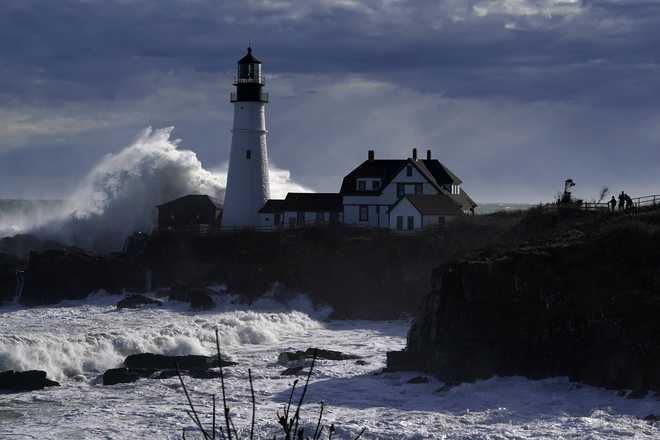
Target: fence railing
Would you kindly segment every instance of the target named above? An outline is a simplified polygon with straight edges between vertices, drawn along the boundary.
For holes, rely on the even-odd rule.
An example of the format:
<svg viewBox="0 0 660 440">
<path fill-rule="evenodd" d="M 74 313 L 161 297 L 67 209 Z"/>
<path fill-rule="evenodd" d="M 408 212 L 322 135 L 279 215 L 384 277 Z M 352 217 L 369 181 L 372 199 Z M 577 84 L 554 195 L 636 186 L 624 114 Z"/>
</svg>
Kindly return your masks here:
<svg viewBox="0 0 660 440">
<path fill-rule="evenodd" d="M 567 207 L 588 211 L 607 211 L 611 210 L 611 205 L 607 202 L 584 202 L 572 204 L 553 203 L 544 205 L 541 205 L 547 209 L 557 209 Z M 636 211 L 643 210 L 660 208 L 660 195 L 649 195 L 632 198 L 632 209 Z M 626 209 L 621 209 L 618 204 L 618 198 L 617 200 L 616 210 L 630 211 L 630 208 Z"/>
</svg>

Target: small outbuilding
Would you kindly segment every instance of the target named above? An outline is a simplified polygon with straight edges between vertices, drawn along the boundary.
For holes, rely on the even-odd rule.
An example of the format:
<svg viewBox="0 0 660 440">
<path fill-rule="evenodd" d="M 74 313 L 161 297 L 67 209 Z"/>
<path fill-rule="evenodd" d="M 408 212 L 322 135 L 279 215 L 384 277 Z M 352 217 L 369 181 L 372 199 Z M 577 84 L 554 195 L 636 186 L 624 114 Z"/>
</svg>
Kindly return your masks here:
<svg viewBox="0 0 660 440">
<path fill-rule="evenodd" d="M 158 206 L 158 229 L 162 231 L 203 231 L 220 225 L 222 213 L 222 204 L 217 200 L 207 195 L 191 194 L 179 198 L 165 203 Z"/>
<path fill-rule="evenodd" d="M 449 195 L 442 193 L 436 194 L 419 194 L 407 195 L 401 198 L 389 209 L 390 229 L 398 231 L 413 231 L 425 228 L 440 227 L 459 216 L 464 214 L 463 207 L 460 203 Z"/>
<path fill-rule="evenodd" d="M 301 226 L 313 224 L 330 224 L 342 222 L 342 195 L 335 193 L 288 193 L 287 197 L 283 200 L 274 199 L 268 200 L 259 212 L 260 218 L 260 227 L 265 228 L 280 228 Z"/>
</svg>

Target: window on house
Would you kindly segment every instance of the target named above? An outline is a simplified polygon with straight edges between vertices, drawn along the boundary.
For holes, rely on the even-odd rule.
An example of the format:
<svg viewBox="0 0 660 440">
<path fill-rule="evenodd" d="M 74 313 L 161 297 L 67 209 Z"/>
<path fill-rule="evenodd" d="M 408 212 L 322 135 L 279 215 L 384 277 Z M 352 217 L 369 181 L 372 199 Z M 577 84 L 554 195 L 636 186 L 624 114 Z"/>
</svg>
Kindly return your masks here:
<svg viewBox="0 0 660 440">
<path fill-rule="evenodd" d="M 398 231 L 402 231 L 403 229 L 403 216 L 397 216 L 396 219 L 396 228 Z"/>
<path fill-rule="evenodd" d="M 322 212 L 317 212 L 316 215 L 316 221 L 317 223 L 321 223 L 324 222 L 325 218 L 324 213 Z"/>
<path fill-rule="evenodd" d="M 299 225 L 303 225 L 305 222 L 305 213 L 303 212 L 297 212 L 297 224 Z"/>
<path fill-rule="evenodd" d="M 279 225 L 281 222 L 281 215 L 279 214 L 275 214 L 274 217 L 274 223 L 275 225 Z"/>
<path fill-rule="evenodd" d="M 372 182 L 372 190 L 378 190 L 380 187 L 380 182 L 379 180 L 375 180 L 373 181 Z"/>
<path fill-rule="evenodd" d="M 294 227 L 295 227 L 296 222 L 296 218 L 293 217 L 289 217 L 289 227 L 293 228 Z"/>
<path fill-rule="evenodd" d="M 397 197 L 400 198 L 405 196 L 405 184 L 401 183 L 397 183 Z"/>
<path fill-rule="evenodd" d="M 423 192 L 423 184 L 419 183 L 416 183 L 414 186 L 414 193 L 417 194 L 422 194 Z"/>
<path fill-rule="evenodd" d="M 368 206 L 360 206 L 359 209 L 359 220 L 360 222 L 364 222 L 368 221 L 368 212 L 369 214 Z"/>
<path fill-rule="evenodd" d="M 251 150 L 246 150 L 246 157 L 247 159 L 251 159 Z"/>
<path fill-rule="evenodd" d="M 438 218 L 438 222 L 437 222 L 439 226 L 443 226 L 445 223 L 445 217 L 443 216 L 439 216 Z"/>
<path fill-rule="evenodd" d="M 358 191 L 365 191 L 366 189 L 366 182 L 364 181 L 358 181 Z"/>
<path fill-rule="evenodd" d="M 410 166 L 409 164 L 406 168 L 406 174 L 408 177 L 412 176 L 413 172 L 411 164 Z"/>
<path fill-rule="evenodd" d="M 407 229 L 410 231 L 414 230 L 414 216 L 408 216 L 407 219 Z"/>
</svg>

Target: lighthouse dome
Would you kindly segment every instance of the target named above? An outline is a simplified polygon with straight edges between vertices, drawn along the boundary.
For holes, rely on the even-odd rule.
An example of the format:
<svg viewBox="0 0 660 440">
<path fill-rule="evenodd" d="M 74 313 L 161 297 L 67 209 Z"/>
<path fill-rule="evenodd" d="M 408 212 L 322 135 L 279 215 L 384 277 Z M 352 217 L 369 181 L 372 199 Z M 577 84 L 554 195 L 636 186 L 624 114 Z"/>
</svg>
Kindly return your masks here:
<svg viewBox="0 0 660 440">
<path fill-rule="evenodd" d="M 246 64 L 261 64 L 261 62 L 252 55 L 252 48 L 248 46 L 247 50 L 247 54 L 237 62 L 239 65 Z"/>
</svg>

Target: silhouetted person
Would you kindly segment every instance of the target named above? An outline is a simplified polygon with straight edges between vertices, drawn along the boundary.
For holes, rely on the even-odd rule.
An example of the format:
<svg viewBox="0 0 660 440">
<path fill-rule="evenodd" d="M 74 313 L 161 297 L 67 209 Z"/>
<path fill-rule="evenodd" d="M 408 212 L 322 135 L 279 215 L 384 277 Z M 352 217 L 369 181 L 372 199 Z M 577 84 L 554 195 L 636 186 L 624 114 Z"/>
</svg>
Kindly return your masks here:
<svg viewBox="0 0 660 440">
<path fill-rule="evenodd" d="M 634 209 L 634 203 L 630 196 L 626 194 L 623 195 L 625 195 L 626 211 L 629 211 Z"/>
<path fill-rule="evenodd" d="M 625 208 L 625 193 L 622 191 L 619 196 L 618 199 L 618 207 L 619 211 L 623 211 Z"/>
<path fill-rule="evenodd" d="M 617 201 L 615 197 L 613 196 L 612 196 L 610 201 L 609 202 L 611 212 L 615 212 L 616 211 Z"/>
</svg>

